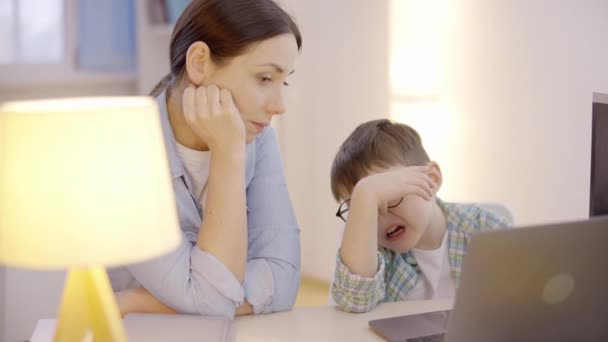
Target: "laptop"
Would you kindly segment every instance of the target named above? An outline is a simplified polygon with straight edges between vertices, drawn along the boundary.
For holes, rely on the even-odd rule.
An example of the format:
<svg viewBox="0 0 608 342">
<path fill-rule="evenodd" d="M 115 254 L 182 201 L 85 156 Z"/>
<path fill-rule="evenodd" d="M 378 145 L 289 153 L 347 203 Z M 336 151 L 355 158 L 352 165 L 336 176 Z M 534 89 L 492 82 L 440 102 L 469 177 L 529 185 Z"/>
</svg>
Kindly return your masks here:
<svg viewBox="0 0 608 342">
<path fill-rule="evenodd" d="M 491 341 L 496 342 L 555 341 L 608 341 L 608 215 L 582 221 L 541 225 L 523 228 L 479 233 L 472 238 L 464 261 L 461 281 L 456 293 L 454 308 L 449 312 L 436 312 L 374 320 L 369 322 L 371 329 L 389 341 L 435 341 L 460 342 Z"/>
</svg>

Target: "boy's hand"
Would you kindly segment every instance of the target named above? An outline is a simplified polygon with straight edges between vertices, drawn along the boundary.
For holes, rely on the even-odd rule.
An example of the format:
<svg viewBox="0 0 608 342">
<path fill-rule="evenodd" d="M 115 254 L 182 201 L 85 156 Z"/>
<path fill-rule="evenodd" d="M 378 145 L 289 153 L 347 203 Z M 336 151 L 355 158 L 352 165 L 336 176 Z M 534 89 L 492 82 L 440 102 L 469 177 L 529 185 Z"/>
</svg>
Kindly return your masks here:
<svg viewBox="0 0 608 342">
<path fill-rule="evenodd" d="M 226 89 L 220 89 L 214 85 L 196 87 L 191 85 L 183 92 L 183 110 L 185 119 L 191 128 L 208 146 L 211 152 L 217 151 L 229 153 L 245 146 L 246 142 L 246 137 L 245 126 L 238 110 L 235 105 L 230 92 Z"/>
<path fill-rule="evenodd" d="M 429 166 L 413 166 L 409 167 L 400 167 L 391 169 L 388 171 L 371 175 L 360 180 L 353 191 L 352 197 L 365 196 L 369 196 L 377 205 L 378 210 L 381 214 L 385 214 L 389 208 L 398 204 L 402 197 L 410 195 L 417 195 L 428 201 L 432 200 L 434 193 L 435 185 L 433 181 L 427 174 Z"/>
<path fill-rule="evenodd" d="M 409 195 L 419 196 L 428 201 L 433 198 L 435 185 L 427 174 L 429 166 L 416 166 L 414 167 L 399 167 L 363 178 L 357 183 L 351 195 L 349 216 L 347 220 L 340 250 L 342 262 L 352 273 L 371 278 L 378 271 L 377 252 L 378 244 L 377 235 L 378 213 L 385 214 L 389 208 L 398 204 L 402 197 Z"/>
</svg>

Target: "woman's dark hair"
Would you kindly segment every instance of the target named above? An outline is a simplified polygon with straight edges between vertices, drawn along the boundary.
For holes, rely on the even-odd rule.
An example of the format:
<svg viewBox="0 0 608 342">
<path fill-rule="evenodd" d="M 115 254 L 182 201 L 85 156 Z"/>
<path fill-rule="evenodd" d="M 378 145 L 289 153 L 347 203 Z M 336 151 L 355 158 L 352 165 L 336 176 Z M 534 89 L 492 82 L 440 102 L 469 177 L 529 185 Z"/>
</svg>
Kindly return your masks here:
<svg viewBox="0 0 608 342">
<path fill-rule="evenodd" d="M 203 41 L 209 46 L 212 59 L 219 64 L 225 59 L 243 54 L 249 45 L 278 35 L 291 33 L 295 36 L 298 48 L 301 49 L 302 41 L 300 32 L 296 24 L 286 11 L 272 0 L 192 0 L 178 19 L 174 28 L 170 45 L 170 73 L 159 82 L 150 93 L 151 96 L 156 97 L 179 79 L 184 72 L 188 48 L 197 41 Z"/>
</svg>

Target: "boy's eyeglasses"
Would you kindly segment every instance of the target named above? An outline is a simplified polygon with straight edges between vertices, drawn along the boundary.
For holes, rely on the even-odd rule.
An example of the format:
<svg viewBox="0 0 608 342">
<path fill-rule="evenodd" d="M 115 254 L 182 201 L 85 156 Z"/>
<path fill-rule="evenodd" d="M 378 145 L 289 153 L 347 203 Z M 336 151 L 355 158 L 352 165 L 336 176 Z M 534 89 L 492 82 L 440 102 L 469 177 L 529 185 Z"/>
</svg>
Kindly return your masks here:
<svg viewBox="0 0 608 342">
<path fill-rule="evenodd" d="M 347 215 L 346 215 L 350 208 L 350 199 L 347 199 L 340 204 L 338 209 L 336 213 L 336 216 L 346 223 L 346 221 Z M 399 201 L 395 204 L 389 204 L 388 208 L 391 209 L 396 207 L 400 205 L 405 197 L 401 197 Z"/>
</svg>

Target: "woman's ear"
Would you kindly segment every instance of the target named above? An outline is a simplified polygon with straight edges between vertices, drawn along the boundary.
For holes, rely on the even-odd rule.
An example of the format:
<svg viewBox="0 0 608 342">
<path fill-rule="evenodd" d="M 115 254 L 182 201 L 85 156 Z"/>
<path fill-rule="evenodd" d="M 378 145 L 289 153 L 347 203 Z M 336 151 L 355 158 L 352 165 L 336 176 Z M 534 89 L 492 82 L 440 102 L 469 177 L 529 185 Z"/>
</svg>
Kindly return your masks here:
<svg viewBox="0 0 608 342">
<path fill-rule="evenodd" d="M 190 46 L 187 51 L 185 64 L 186 68 L 187 76 L 190 82 L 191 83 L 197 86 L 203 85 L 204 79 L 209 77 L 212 65 L 210 49 L 207 44 L 201 41 L 197 41 Z"/>
<path fill-rule="evenodd" d="M 427 173 L 428 175 L 435 184 L 434 194 L 435 193 L 436 194 L 439 190 L 442 184 L 442 175 L 440 167 L 438 163 L 433 161 L 432 161 L 427 164 L 429 168 L 428 169 Z"/>
</svg>

